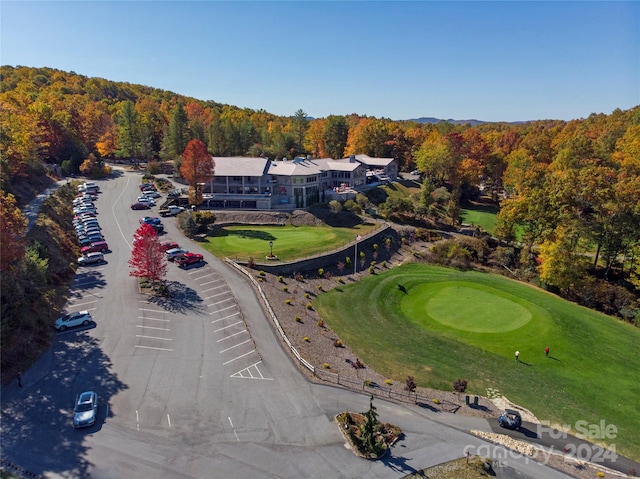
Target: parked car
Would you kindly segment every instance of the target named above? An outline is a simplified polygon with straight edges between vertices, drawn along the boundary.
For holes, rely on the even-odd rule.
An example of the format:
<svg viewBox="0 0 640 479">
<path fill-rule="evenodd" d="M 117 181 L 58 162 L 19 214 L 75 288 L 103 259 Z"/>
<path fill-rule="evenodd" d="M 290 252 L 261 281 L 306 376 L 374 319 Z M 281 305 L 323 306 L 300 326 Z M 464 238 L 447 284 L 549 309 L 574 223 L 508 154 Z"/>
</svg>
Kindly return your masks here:
<svg viewBox="0 0 640 479">
<path fill-rule="evenodd" d="M 520 428 L 522 424 L 522 419 L 520 414 L 518 411 L 511 409 L 505 409 L 503 413 L 499 416 L 498 421 L 500 425 L 505 428 L 516 430 Z"/>
<path fill-rule="evenodd" d="M 74 410 L 73 424 L 74 428 L 87 427 L 92 425 L 96 422 L 98 405 L 98 395 L 92 391 L 87 391 L 80 394 L 76 399 Z"/>
<path fill-rule="evenodd" d="M 92 242 L 96 242 L 91 239 L 87 237 L 83 237 L 78 239 L 79 244 L 81 248 L 86 246 L 90 246 Z"/>
<path fill-rule="evenodd" d="M 138 202 L 143 203 L 147 203 L 151 205 L 151 206 L 155 206 L 155 201 L 151 198 L 147 196 L 142 195 L 137 198 L 137 200 Z"/>
<path fill-rule="evenodd" d="M 152 198 L 158 198 L 162 196 L 155 190 L 143 190 L 143 196 L 149 197 Z"/>
<path fill-rule="evenodd" d="M 105 241 L 104 237 L 100 234 L 96 234 L 90 235 L 80 234 L 82 235 L 78 235 L 78 240 L 81 244 L 81 246 L 90 246 L 97 243 L 103 242 Z M 82 252 L 82 247 L 81 249 L 81 254 Z"/>
<path fill-rule="evenodd" d="M 81 251 L 82 255 L 85 255 L 92 252 L 100 252 L 104 253 L 110 250 L 109 249 L 107 242 L 103 241 L 99 241 L 94 243 L 93 243 L 89 246 L 81 248 Z"/>
<path fill-rule="evenodd" d="M 105 262 L 103 252 L 93 252 L 82 256 L 78 259 L 77 263 L 81 266 Z"/>
<path fill-rule="evenodd" d="M 138 210 L 149 209 L 151 208 L 150 204 L 146 203 L 136 202 L 131 205 L 131 209 L 134 210 Z"/>
<path fill-rule="evenodd" d="M 153 191 L 157 189 L 154 184 L 150 183 L 141 183 L 139 187 L 140 191 L 150 190 Z"/>
<path fill-rule="evenodd" d="M 188 251 L 184 249 L 180 248 L 174 248 L 166 251 L 165 253 L 167 260 L 172 261 L 173 261 L 173 259 L 177 257 L 185 254 L 189 252 Z"/>
<path fill-rule="evenodd" d="M 184 267 L 191 264 L 195 264 L 204 261 L 202 254 L 188 252 L 184 254 L 176 257 L 175 256 L 174 262 L 180 266 L 180 267 Z"/>
<path fill-rule="evenodd" d="M 160 243 L 160 249 L 165 252 L 171 249 L 179 249 L 179 247 L 178 243 L 171 241 L 165 241 Z"/>
<path fill-rule="evenodd" d="M 151 224 L 152 227 L 158 235 L 164 231 L 164 226 L 161 224 Z"/>
<path fill-rule="evenodd" d="M 139 220 L 140 224 L 146 223 L 149 224 L 161 224 L 161 220 L 159 217 L 155 217 L 145 216 Z"/>
<path fill-rule="evenodd" d="M 57 319 L 54 324 L 56 330 L 63 331 L 70 327 L 74 327 L 82 325 L 85 326 L 94 320 L 89 312 L 85 310 L 80 311 L 70 313 L 62 316 Z"/>
</svg>

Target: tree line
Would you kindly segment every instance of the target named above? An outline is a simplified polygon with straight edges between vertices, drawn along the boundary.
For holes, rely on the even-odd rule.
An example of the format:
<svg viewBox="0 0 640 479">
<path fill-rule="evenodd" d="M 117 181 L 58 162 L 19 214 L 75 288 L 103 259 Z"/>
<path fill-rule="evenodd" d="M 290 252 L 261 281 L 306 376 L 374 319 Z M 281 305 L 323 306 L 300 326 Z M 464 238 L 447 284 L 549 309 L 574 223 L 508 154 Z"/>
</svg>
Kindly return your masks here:
<svg viewBox="0 0 640 479">
<path fill-rule="evenodd" d="M 586 118 L 568 121 L 545 120 L 516 123 L 490 123 L 473 126 L 447 123 L 425 124 L 356 115 L 333 115 L 317 119 L 310 118 L 301 108 L 290 116 L 278 116 L 267 112 L 197 99 L 146 86 L 89 77 L 54 69 L 2 66 L 0 101 L 0 165 L 2 198 L 8 198 L 19 182 L 44 171 L 44 164 L 57 165 L 64 174 L 100 172 L 104 159 L 169 164 L 178 172 L 188 143 L 195 139 L 213 156 L 260 156 L 279 159 L 303 156 L 341 158 L 354 154 L 396 158 L 402 171 L 419 170 L 423 179 L 420 195 L 414 203 L 390 198 L 381 210 L 387 215 L 398 211 L 424 217 L 437 217 L 455 226 L 460 222 L 460 208 L 484 194 L 500 206 L 495 236 L 506 245 L 521 244 L 520 265 L 549 285 L 567 294 L 584 289 L 586 281 L 623 282 L 624 287 L 635 292 L 640 285 L 637 261 L 640 245 L 640 106 L 607 114 L 595 113 Z M 5 223 L 16 224 L 11 217 Z"/>
</svg>

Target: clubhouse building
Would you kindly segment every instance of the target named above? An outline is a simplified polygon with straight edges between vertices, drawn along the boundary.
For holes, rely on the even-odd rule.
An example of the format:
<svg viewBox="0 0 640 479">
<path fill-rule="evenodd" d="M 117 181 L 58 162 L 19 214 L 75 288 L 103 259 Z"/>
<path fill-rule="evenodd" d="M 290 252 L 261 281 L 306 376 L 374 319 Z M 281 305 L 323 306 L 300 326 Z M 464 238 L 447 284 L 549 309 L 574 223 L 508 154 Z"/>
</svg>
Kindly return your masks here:
<svg viewBox="0 0 640 479">
<path fill-rule="evenodd" d="M 215 166 L 214 179 L 204 185 L 204 206 L 217 209 L 279 209 L 288 210 L 296 208 L 304 208 L 318 202 L 327 202 L 333 199 L 345 199 L 371 185 L 395 181 L 398 175 L 397 161 L 393 158 L 373 158 L 366 155 L 353 155 L 339 160 L 329 158 L 317 159 L 298 157 L 293 160 L 274 161 L 260 157 L 214 157 Z"/>
</svg>

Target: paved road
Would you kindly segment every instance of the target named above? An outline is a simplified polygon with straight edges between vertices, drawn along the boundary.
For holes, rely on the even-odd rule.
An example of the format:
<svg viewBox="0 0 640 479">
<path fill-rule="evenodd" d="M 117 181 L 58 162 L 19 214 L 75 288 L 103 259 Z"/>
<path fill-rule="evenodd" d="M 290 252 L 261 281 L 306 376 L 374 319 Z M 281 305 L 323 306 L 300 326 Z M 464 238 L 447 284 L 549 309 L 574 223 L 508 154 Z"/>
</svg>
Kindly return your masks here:
<svg viewBox="0 0 640 479">
<path fill-rule="evenodd" d="M 90 309 L 97 323 L 86 329 L 59 333 L 48 353 L 23 376 L 23 389 L 11 385 L 2 394 L 2 460 L 44 477 L 145 478 L 282 478 L 305 477 L 330 478 L 395 478 L 463 455 L 465 447 L 503 458 L 498 477 L 565 478 L 564 474 L 506 452 L 464 432 L 469 429 L 491 430 L 490 421 L 444 414 L 376 399 L 380 419 L 399 425 L 406 434 L 384 461 L 357 459 L 347 448 L 332 419 L 339 411 L 367 411 L 369 397 L 354 392 L 311 383 L 300 373 L 282 349 L 250 285 L 236 272 L 181 236 L 172 218 L 165 219 L 166 239 L 172 239 L 194 251 L 206 254 L 207 264 L 183 270 L 170 263 L 168 276 L 174 295 L 169 301 L 139 295 L 128 267 L 132 235 L 145 212 L 131 211 L 128 206 L 137 197 L 140 174 L 120 172 L 116 177 L 99 182 L 102 192 L 97 202 L 100 223 L 111 248 L 107 264 L 78 270 L 70 295 L 67 310 Z M 76 394 L 87 389 L 96 389 L 101 399 L 97 425 L 76 431 L 70 425 L 71 409 Z"/>
</svg>

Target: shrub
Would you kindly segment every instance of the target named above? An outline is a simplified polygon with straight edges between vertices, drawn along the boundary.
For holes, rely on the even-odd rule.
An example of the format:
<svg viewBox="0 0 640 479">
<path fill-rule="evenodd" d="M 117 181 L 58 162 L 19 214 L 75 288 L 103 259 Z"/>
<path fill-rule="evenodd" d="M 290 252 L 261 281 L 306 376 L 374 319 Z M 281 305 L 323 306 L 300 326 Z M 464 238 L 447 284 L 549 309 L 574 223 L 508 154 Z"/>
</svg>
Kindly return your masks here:
<svg viewBox="0 0 640 479">
<path fill-rule="evenodd" d="M 381 264 L 382 269 L 383 268 L 386 268 L 387 266 L 386 260 L 385 262 L 384 260 Z"/>
<path fill-rule="evenodd" d="M 264 276 L 267 274 L 262 270 L 260 270 L 259 273 L 260 276 Z"/>
<path fill-rule="evenodd" d="M 441 402 L 439 399 L 435 398 L 433 399 L 433 403 L 438 404 L 442 403 Z"/>
<path fill-rule="evenodd" d="M 290 305 L 291 305 L 292 302 L 291 299 L 286 299 L 285 302 L 285 304 Z"/>
<path fill-rule="evenodd" d="M 323 328 L 325 325 L 324 321 L 321 318 L 319 321 L 318 319 L 317 326 Z"/>
<path fill-rule="evenodd" d="M 404 389 L 410 392 L 414 392 L 417 386 L 414 380 L 414 376 L 407 376 L 405 383 Z"/>
<path fill-rule="evenodd" d="M 247 265 L 249 268 L 254 269 L 255 269 L 256 265 L 255 261 L 253 257 L 250 257 L 248 260 Z"/>
<path fill-rule="evenodd" d="M 368 270 L 369 272 L 369 274 L 375 274 L 375 268 L 374 266 L 370 266 Z"/>
<path fill-rule="evenodd" d="M 365 386 L 370 387 L 372 385 L 372 381 L 368 379 L 367 378 L 364 382 Z"/>
<path fill-rule="evenodd" d="M 326 363 L 326 361 L 323 365 L 324 368 L 326 369 L 330 369 L 330 367 L 329 363 Z"/>
<path fill-rule="evenodd" d="M 305 293 L 304 296 L 307 300 L 308 299 L 310 298 L 310 294 L 309 293 Z"/>
<path fill-rule="evenodd" d="M 343 347 L 343 345 L 341 341 L 342 340 L 335 340 L 333 344 L 335 348 L 336 347 Z"/>
<path fill-rule="evenodd" d="M 318 271 L 318 275 L 320 278 L 324 277 L 324 270 L 323 268 L 319 268 Z"/>
<path fill-rule="evenodd" d="M 344 280 L 341 278 L 339 278 L 338 281 L 339 283 L 344 284 Z"/>
<path fill-rule="evenodd" d="M 306 305 L 306 309 L 311 310 L 312 310 L 312 306 L 311 303 L 307 303 Z"/>
<path fill-rule="evenodd" d="M 453 382 L 453 389 L 459 393 L 464 393 L 467 387 L 468 382 L 466 380 L 462 379 L 458 379 Z"/>
<path fill-rule="evenodd" d="M 303 282 L 303 278 L 302 274 L 298 273 L 297 272 L 294 276 L 294 279 L 299 282 Z"/>
<path fill-rule="evenodd" d="M 263 282 L 263 278 L 261 277 L 259 277 L 258 280 L 259 282 Z"/>
<path fill-rule="evenodd" d="M 324 278 L 328 280 L 331 279 L 332 276 L 330 272 L 325 272 L 324 274 Z"/>
<path fill-rule="evenodd" d="M 283 286 L 282 288 L 283 292 L 287 292 L 288 291 L 288 287 L 287 286 Z"/>
<path fill-rule="evenodd" d="M 295 316 L 295 321 L 300 323 L 302 322 L 302 318 L 299 316 Z"/>
<path fill-rule="evenodd" d="M 306 342 L 310 342 L 310 340 L 308 336 L 304 336 L 303 340 Z"/>
<path fill-rule="evenodd" d="M 318 290 L 322 291 L 323 290 L 323 286 L 322 285 L 318 285 Z"/>
<path fill-rule="evenodd" d="M 284 283 L 284 279 L 282 275 L 280 275 L 279 277 L 278 275 L 277 281 L 280 283 Z"/>
<path fill-rule="evenodd" d="M 394 384 L 391 382 L 393 381 L 389 379 L 385 379 L 385 384 L 390 385 Z"/>
</svg>

